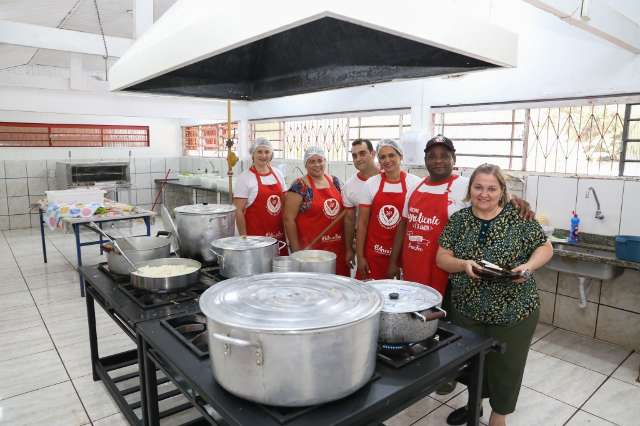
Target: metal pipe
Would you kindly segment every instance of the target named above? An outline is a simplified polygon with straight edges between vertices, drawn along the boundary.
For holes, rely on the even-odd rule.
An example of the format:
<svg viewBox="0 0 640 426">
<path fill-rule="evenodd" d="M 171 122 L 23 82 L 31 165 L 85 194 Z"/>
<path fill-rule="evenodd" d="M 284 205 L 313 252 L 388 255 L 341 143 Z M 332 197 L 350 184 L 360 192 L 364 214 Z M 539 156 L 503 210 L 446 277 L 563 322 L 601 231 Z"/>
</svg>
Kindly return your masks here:
<svg viewBox="0 0 640 426">
<path fill-rule="evenodd" d="M 604 219 L 604 216 L 601 210 L 601 208 L 600 203 L 595 190 L 594 187 L 589 187 L 586 193 L 585 198 L 589 198 L 589 193 L 592 192 L 595 200 L 597 209 L 596 210 L 595 214 L 595 218 L 600 220 Z"/>
</svg>

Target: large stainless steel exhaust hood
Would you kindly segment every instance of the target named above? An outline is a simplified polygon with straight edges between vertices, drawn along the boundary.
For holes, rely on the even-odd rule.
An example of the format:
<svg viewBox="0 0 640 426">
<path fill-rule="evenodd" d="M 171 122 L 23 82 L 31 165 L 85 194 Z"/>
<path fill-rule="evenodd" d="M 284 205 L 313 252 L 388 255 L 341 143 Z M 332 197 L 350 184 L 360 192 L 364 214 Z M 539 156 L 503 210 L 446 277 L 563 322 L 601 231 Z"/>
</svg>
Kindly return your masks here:
<svg viewBox="0 0 640 426">
<path fill-rule="evenodd" d="M 111 89 L 150 93 L 250 100 L 262 99 L 412 78 L 419 78 L 515 65 L 517 53 L 517 36 L 499 27 L 466 17 L 440 1 L 397 1 L 325 0 L 314 6 L 304 1 L 258 1 L 240 0 L 224 3 L 207 0 L 180 0 L 140 39 L 136 42 L 112 68 L 110 74 Z"/>
</svg>

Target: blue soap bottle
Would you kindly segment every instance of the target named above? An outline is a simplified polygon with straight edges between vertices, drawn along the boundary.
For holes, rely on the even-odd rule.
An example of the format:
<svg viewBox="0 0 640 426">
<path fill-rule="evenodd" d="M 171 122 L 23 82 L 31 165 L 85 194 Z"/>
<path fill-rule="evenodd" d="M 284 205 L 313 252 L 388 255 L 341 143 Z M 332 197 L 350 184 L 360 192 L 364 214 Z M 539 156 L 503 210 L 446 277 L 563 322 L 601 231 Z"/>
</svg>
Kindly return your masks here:
<svg viewBox="0 0 640 426">
<path fill-rule="evenodd" d="M 573 211 L 570 223 L 570 229 L 568 238 L 568 242 L 574 244 L 578 243 L 579 235 L 579 228 L 580 220 L 578 216 L 575 211 Z"/>
</svg>

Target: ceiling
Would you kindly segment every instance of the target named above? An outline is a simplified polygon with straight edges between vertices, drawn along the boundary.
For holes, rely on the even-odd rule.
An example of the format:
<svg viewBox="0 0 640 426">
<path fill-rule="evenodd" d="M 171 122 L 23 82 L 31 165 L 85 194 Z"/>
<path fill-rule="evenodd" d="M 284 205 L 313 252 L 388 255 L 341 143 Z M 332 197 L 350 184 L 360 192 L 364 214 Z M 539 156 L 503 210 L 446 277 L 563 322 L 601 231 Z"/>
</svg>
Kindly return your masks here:
<svg viewBox="0 0 640 426">
<path fill-rule="evenodd" d="M 0 0 L 0 20 L 16 22 L 90 33 L 100 34 L 100 28 L 95 7 L 94 0 Z M 0 70 L 25 65 L 37 65 L 69 68 L 69 52 L 0 44 Z M 98 7 L 105 35 L 129 38 L 133 38 L 134 29 L 133 16 L 134 0 L 96 0 Z M 87 70 L 104 70 L 104 58 L 94 55 L 83 55 L 83 68 Z M 155 21 L 177 0 L 153 0 Z M 109 59 L 110 66 L 116 59 Z"/>
</svg>

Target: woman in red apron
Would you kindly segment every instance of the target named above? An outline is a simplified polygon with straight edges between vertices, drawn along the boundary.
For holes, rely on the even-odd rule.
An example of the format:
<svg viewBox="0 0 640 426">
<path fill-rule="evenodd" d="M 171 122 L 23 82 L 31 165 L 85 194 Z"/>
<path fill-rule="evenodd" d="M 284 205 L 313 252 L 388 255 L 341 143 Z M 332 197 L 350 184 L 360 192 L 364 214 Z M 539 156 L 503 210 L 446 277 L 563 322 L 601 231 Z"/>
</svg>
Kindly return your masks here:
<svg viewBox="0 0 640 426">
<path fill-rule="evenodd" d="M 339 179 L 324 174 L 326 160 L 323 149 L 317 147 L 310 147 L 305 152 L 304 158 L 307 175 L 295 181 L 286 195 L 284 219 L 284 225 L 291 250 L 296 251 L 304 249 L 330 224 L 335 224 L 309 249 L 314 249 L 330 251 L 337 255 L 336 264 L 336 274 L 348 276 L 348 269 L 346 264 L 345 253 L 343 221 L 341 213 L 343 209 Z"/>
<path fill-rule="evenodd" d="M 268 236 L 284 242 L 284 230 L 282 222 L 283 210 L 283 178 L 276 173 L 269 164 L 273 154 L 270 142 L 263 138 L 258 138 L 251 147 L 250 151 L 253 159 L 253 163 L 250 169 L 239 175 L 234 196 L 234 204 L 236 208 L 236 223 L 240 235 L 247 235 Z M 287 255 L 286 246 L 281 248 L 280 255 Z"/>
<path fill-rule="evenodd" d="M 446 190 L 441 194 L 420 191 L 421 186 L 430 184 L 429 176 L 413 191 L 408 202 L 408 217 L 406 221 L 406 234 L 404 238 L 402 250 L 403 280 L 418 282 L 429 285 L 444 295 L 448 281 L 448 273 L 439 268 L 435 262 L 436 255 L 438 248 L 438 240 L 444 228 L 448 222 L 449 193 L 453 182 L 458 176 L 452 175 L 445 181 L 438 181 L 438 185 L 447 184 Z"/>
<path fill-rule="evenodd" d="M 367 181 L 365 198 L 359 207 L 358 230 L 365 230 L 365 232 L 358 231 L 356 243 L 357 261 L 357 278 L 362 279 L 386 279 L 395 234 L 401 221 L 401 214 L 404 204 L 408 186 L 419 181 L 418 177 L 403 172 L 400 167 L 402 156 L 402 150 L 396 142 L 391 140 L 382 140 L 378 146 L 378 159 L 383 172 Z"/>
</svg>

